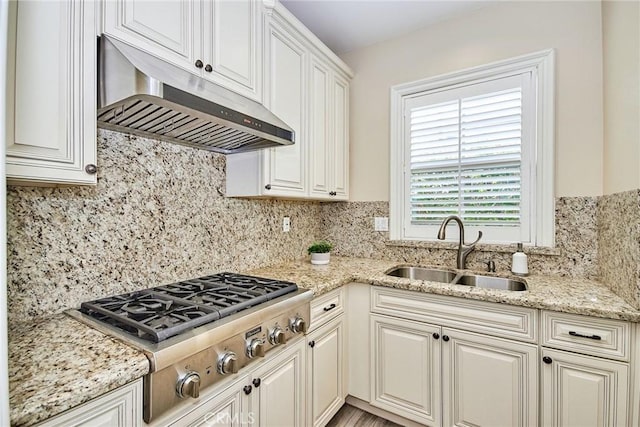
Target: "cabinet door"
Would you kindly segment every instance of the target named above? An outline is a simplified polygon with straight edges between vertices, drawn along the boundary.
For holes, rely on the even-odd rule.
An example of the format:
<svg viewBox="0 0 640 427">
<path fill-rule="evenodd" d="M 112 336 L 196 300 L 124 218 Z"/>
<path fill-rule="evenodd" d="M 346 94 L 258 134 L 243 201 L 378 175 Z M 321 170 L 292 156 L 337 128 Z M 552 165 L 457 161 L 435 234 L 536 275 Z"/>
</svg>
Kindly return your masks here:
<svg viewBox="0 0 640 427">
<path fill-rule="evenodd" d="M 199 69 L 195 67 L 196 57 L 202 50 L 200 12 L 201 4 L 199 0 L 177 0 L 173 1 L 159 0 L 108 0 L 104 2 L 103 15 L 103 32 L 193 72 L 200 73 Z"/>
<path fill-rule="evenodd" d="M 40 423 L 37 427 L 136 427 L 142 425 L 142 380 L 138 379 L 134 382 L 121 387 L 95 399 L 67 411 L 62 414 Z"/>
<path fill-rule="evenodd" d="M 310 75 L 309 125 L 310 175 L 310 192 L 312 196 L 322 198 L 329 198 L 332 190 L 330 181 L 330 159 L 333 154 L 331 143 L 332 132 L 330 126 L 330 92 L 332 77 L 329 69 L 313 57 L 311 62 Z"/>
<path fill-rule="evenodd" d="M 371 314 L 371 343 L 372 365 L 371 404 L 393 413 L 430 426 L 440 425 L 440 350 L 441 344 L 439 327 L 421 323 Z"/>
<path fill-rule="evenodd" d="M 305 360 L 305 340 L 301 339 L 295 345 L 287 344 L 287 349 L 263 366 L 256 369 L 253 374 L 253 378 L 260 381 L 259 386 L 252 391 L 252 414 L 257 418 L 259 426 L 303 426 L 304 422 L 305 384 L 304 378 Z"/>
<path fill-rule="evenodd" d="M 301 196 L 306 195 L 306 170 L 305 166 L 307 146 L 305 131 L 307 82 L 305 76 L 307 54 L 302 44 L 294 39 L 292 30 L 280 23 L 275 15 L 268 22 L 266 35 L 267 59 L 265 78 L 265 104 L 278 117 L 295 130 L 295 145 L 269 149 L 265 156 L 265 184 L 268 188 L 264 195 Z"/>
<path fill-rule="evenodd" d="M 251 422 L 246 395 L 243 391 L 243 386 L 250 384 L 249 376 L 244 376 L 224 389 L 204 399 L 200 398 L 205 401 L 197 404 L 197 408 L 171 423 L 171 426 L 179 427 L 187 426 L 191 427 L 204 426 L 238 427 L 242 425 Z"/>
<path fill-rule="evenodd" d="M 551 427 L 578 426 L 582 427 L 627 426 L 628 394 L 628 378 L 629 368 L 627 363 L 617 362 L 555 350 L 543 349 L 543 356 L 548 363 L 542 363 L 542 409 L 543 425 Z"/>
<path fill-rule="evenodd" d="M 262 70 L 261 63 L 262 53 L 261 48 L 262 26 L 260 3 L 253 0 L 216 0 L 203 2 L 203 23 L 204 27 L 203 56 L 203 62 L 212 66 L 212 71 L 205 70 L 204 77 L 250 98 L 261 101 L 261 78 Z"/>
<path fill-rule="evenodd" d="M 311 408 L 311 424 L 315 426 L 325 425 L 342 406 L 345 400 L 345 376 L 344 343 L 345 330 L 344 315 L 342 315 L 307 336 L 308 347 L 307 351 L 308 371 L 307 379 Z"/>
<path fill-rule="evenodd" d="M 7 136 L 6 140 L 7 176 L 11 180 L 51 183 L 96 184 L 96 174 L 84 171 L 87 164 L 96 164 L 96 85 L 95 80 L 96 70 L 95 3 L 90 1 L 20 1 L 8 3 L 10 16 L 7 85 Z"/>
<path fill-rule="evenodd" d="M 332 157 L 330 175 L 332 178 L 332 191 L 336 193 L 333 198 L 339 200 L 347 200 L 349 191 L 349 130 L 348 126 L 349 120 L 349 83 L 341 77 L 334 74 L 332 84 L 332 106 L 331 111 L 332 115 L 331 119 L 332 139 Z"/>
<path fill-rule="evenodd" d="M 538 399 L 537 376 L 537 346 L 450 329 L 443 328 L 442 369 L 443 376 L 444 426 L 537 426 Z"/>
</svg>

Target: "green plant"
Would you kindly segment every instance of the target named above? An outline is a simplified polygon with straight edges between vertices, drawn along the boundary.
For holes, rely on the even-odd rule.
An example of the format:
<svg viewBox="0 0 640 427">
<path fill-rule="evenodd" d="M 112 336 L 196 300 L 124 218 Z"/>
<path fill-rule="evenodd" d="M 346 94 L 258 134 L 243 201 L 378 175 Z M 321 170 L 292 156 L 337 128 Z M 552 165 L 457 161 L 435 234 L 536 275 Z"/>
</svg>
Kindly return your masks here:
<svg viewBox="0 0 640 427">
<path fill-rule="evenodd" d="M 309 254 L 316 253 L 326 253 L 330 252 L 333 247 L 334 246 L 330 243 L 326 241 L 316 241 L 308 248 L 308 252 Z"/>
</svg>

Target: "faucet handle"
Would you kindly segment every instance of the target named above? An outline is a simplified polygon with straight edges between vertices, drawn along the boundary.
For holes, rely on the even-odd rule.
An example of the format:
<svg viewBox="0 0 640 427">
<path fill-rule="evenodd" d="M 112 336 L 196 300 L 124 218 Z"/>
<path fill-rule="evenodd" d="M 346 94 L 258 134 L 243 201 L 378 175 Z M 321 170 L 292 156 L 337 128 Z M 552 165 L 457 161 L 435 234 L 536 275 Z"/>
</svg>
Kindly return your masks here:
<svg viewBox="0 0 640 427">
<path fill-rule="evenodd" d="M 478 231 L 478 238 L 472 243 L 467 246 L 472 247 L 473 247 L 479 242 L 482 237 L 483 236 L 482 231 Z M 463 243 L 464 245 L 464 242 Z"/>
</svg>

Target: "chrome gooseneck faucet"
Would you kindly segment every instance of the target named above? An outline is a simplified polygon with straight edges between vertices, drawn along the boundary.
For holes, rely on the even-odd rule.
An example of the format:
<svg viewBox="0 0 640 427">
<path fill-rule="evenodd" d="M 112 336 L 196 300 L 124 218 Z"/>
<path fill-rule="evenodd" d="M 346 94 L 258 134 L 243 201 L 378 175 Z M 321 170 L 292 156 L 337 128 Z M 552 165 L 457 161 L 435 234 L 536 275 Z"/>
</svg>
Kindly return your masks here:
<svg viewBox="0 0 640 427">
<path fill-rule="evenodd" d="M 440 240 L 445 240 L 445 231 L 446 227 L 451 220 L 456 221 L 459 227 L 459 243 L 457 257 L 457 269 L 466 269 L 466 259 L 469 253 L 473 251 L 476 245 L 482 236 L 482 232 L 480 231 L 477 239 L 469 245 L 465 245 L 464 240 L 464 226 L 462 221 L 457 215 L 451 215 L 446 218 L 441 225 L 438 232 L 437 238 Z"/>
</svg>

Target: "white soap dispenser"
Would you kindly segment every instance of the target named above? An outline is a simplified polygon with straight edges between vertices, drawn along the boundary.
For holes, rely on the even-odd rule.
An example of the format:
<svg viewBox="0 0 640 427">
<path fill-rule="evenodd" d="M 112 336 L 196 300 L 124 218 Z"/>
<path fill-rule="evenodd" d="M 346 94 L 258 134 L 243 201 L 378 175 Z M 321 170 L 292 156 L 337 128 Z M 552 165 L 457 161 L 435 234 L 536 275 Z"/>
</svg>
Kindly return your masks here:
<svg viewBox="0 0 640 427">
<path fill-rule="evenodd" d="M 528 269 L 528 264 L 527 255 L 523 251 L 523 247 L 522 243 L 517 243 L 517 251 L 513 254 L 512 259 L 512 266 L 511 270 L 513 274 L 521 276 L 527 276 L 529 272 Z"/>
</svg>

